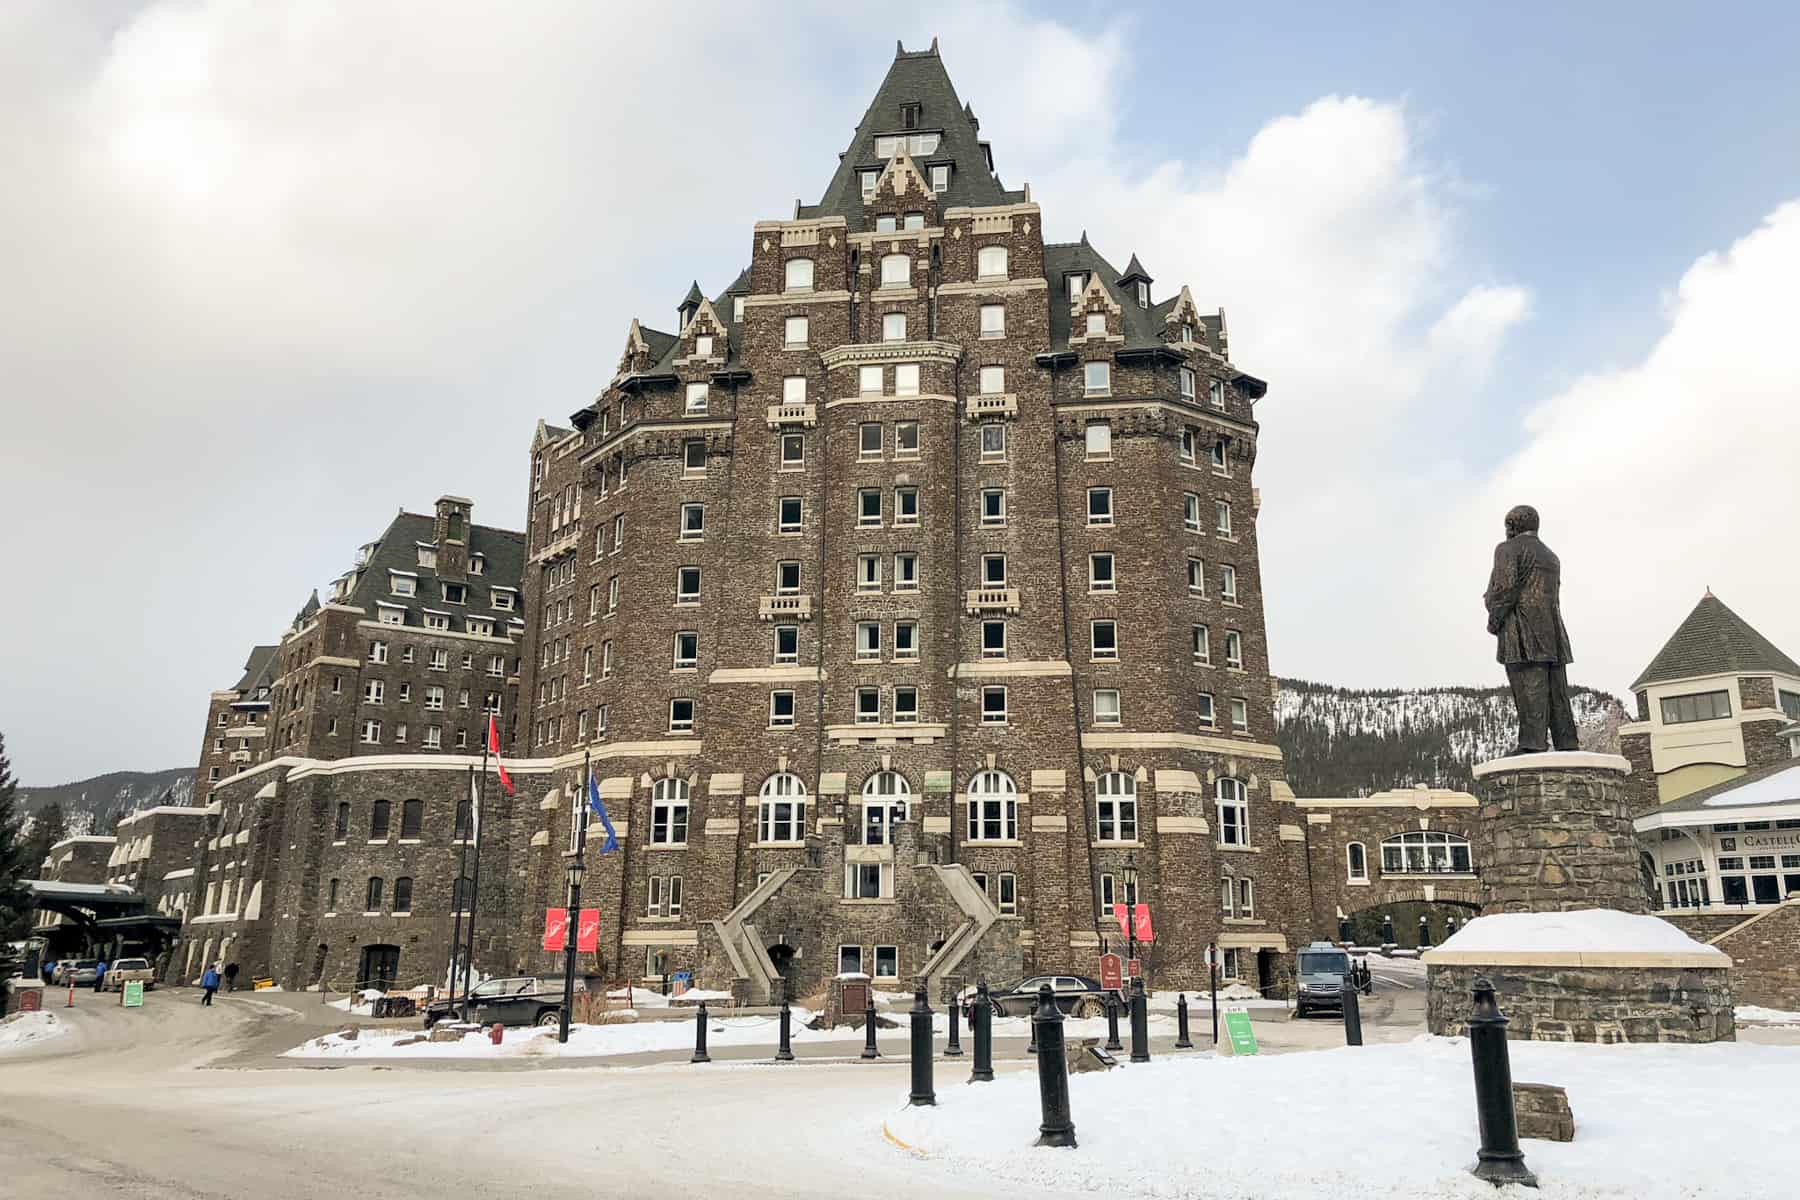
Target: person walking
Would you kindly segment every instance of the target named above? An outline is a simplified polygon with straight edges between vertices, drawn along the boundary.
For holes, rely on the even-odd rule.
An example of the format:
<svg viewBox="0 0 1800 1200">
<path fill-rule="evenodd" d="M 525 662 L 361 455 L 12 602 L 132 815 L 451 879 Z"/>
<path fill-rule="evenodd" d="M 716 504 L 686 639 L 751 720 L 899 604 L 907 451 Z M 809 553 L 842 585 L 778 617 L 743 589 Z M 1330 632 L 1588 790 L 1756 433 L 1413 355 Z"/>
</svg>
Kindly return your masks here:
<svg viewBox="0 0 1800 1200">
<path fill-rule="evenodd" d="M 220 975 L 215 964 L 209 964 L 201 979 L 201 984 L 203 991 L 202 1006 L 211 1006 L 214 996 L 220 985 Z"/>
<path fill-rule="evenodd" d="M 235 992 L 235 981 L 239 972 L 239 965 L 234 961 L 229 963 L 224 967 L 223 976 L 225 983 L 225 991 L 230 992 Z"/>
<path fill-rule="evenodd" d="M 96 993 L 103 991 L 103 982 L 108 966 L 107 962 L 103 959 L 97 961 L 96 965 L 93 989 Z"/>
</svg>

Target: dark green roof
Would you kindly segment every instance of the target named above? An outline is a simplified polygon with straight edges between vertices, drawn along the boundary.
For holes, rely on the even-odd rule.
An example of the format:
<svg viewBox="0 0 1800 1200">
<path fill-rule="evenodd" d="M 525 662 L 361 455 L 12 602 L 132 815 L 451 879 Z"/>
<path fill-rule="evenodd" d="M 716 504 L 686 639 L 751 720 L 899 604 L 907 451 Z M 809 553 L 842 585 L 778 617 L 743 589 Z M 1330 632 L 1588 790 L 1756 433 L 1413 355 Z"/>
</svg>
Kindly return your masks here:
<svg viewBox="0 0 1800 1200">
<path fill-rule="evenodd" d="M 526 543 L 525 534 L 472 524 L 468 528 L 469 558 L 480 556 L 485 563 L 482 575 L 440 577 L 437 569 L 419 564 L 418 547 L 432 544 L 435 527 L 434 516 L 401 512 L 396 516 L 354 575 L 342 603 L 364 609 L 368 620 L 379 620 L 381 606 L 403 609 L 403 625 L 422 628 L 424 609 L 450 613 L 455 618 L 492 617 L 497 636 L 522 629 L 522 596 Z M 390 585 L 391 571 L 416 578 L 417 584 L 414 596 L 393 596 Z M 443 599 L 442 582 L 467 584 L 466 604 L 451 605 Z M 491 593 L 496 588 L 514 591 L 514 608 L 509 611 L 494 608 Z M 452 632 L 465 632 L 459 621 L 453 621 Z"/>
<path fill-rule="evenodd" d="M 1152 278 L 1141 264 L 1135 252 L 1131 256 L 1125 272 L 1119 277 L 1124 280 L 1142 279 L 1147 282 L 1153 282 Z"/>
<path fill-rule="evenodd" d="M 1133 288 L 1121 282 L 1126 278 L 1089 243 L 1084 232 L 1080 241 L 1073 243 L 1046 243 L 1044 249 L 1045 274 L 1049 284 L 1049 321 L 1051 346 L 1058 349 L 1066 348 L 1072 331 L 1066 280 L 1070 273 L 1097 274 L 1121 307 L 1121 325 L 1124 338 L 1123 349 L 1151 348 L 1162 345 L 1167 316 L 1179 299 L 1179 295 L 1169 297 L 1146 308 L 1138 306 Z M 1209 337 L 1216 332 L 1216 319 L 1210 324 L 1202 317 L 1201 330 Z"/>
<path fill-rule="evenodd" d="M 260 645 L 254 647 L 248 656 L 242 676 L 232 689 L 242 696 L 253 697 L 259 689 L 273 686 L 276 673 L 278 647 L 273 645 Z"/>
<path fill-rule="evenodd" d="M 1715 674 L 1778 672 L 1800 676 L 1800 666 L 1708 591 L 1632 685 L 1633 691 L 1648 684 Z"/>
<path fill-rule="evenodd" d="M 875 152 L 878 135 L 940 132 L 940 144 L 932 154 L 916 156 L 915 163 L 927 176 L 929 165 L 949 163 L 952 167 L 947 191 L 939 196 L 940 206 L 987 206 L 1024 202 L 1025 192 L 1007 191 L 989 167 L 972 111 L 959 101 L 934 41 L 929 50 L 908 53 L 898 46 L 895 59 L 844 152 L 818 205 L 799 206 L 796 217 L 844 216 L 852 232 L 865 228 L 859 171 L 883 169 L 887 164 Z M 902 104 L 920 104 L 917 129 L 902 129 Z"/>
</svg>

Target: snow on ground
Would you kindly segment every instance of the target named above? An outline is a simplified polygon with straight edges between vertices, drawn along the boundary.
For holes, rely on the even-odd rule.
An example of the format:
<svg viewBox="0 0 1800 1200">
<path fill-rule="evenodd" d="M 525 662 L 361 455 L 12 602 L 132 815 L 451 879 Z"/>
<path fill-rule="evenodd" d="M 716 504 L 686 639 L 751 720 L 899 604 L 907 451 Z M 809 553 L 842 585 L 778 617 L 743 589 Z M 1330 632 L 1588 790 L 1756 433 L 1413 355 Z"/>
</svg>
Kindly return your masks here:
<svg viewBox="0 0 1800 1200">
<path fill-rule="evenodd" d="M 656 1020 L 595 1025 L 572 1025 L 568 1044 L 557 1044 L 555 1027 L 522 1027 L 505 1029 L 501 1046 L 494 1046 L 485 1033 L 471 1034 L 456 1042 L 404 1041 L 421 1036 L 418 1032 L 363 1028 L 354 1040 L 333 1034 L 311 1040 L 283 1055 L 292 1058 L 489 1058 L 531 1056 L 600 1057 L 662 1051 L 691 1050 L 695 1042 L 693 1020 Z M 774 1016 L 718 1017 L 708 1021 L 708 1048 L 749 1045 L 766 1045 L 772 1054 L 778 1039 L 778 1022 Z M 831 1041 L 862 1044 L 862 1031 L 844 1026 L 832 1031 L 816 1031 L 803 1027 L 813 1014 L 798 1007 L 792 1009 L 791 1041 L 795 1044 Z"/>
<path fill-rule="evenodd" d="M 1692 939 L 1678 927 L 1660 918 L 1605 909 L 1559 912 L 1523 913 L 1499 913 L 1473 919 L 1440 946 L 1440 950 L 1463 952 L 1631 952 L 1708 954 L 1717 956 L 1724 966 L 1729 960 L 1723 952 Z"/>
<path fill-rule="evenodd" d="M 67 1024 L 48 1011 L 14 1013 L 0 1020 L 0 1055 L 23 1046 L 67 1033 L 69 1028 Z"/>
<path fill-rule="evenodd" d="M 1740 1005 L 1735 1008 L 1735 1017 L 1738 1022 L 1752 1022 L 1772 1024 L 1800 1024 L 1800 1012 L 1781 1010 L 1752 1005 Z"/>
<path fill-rule="evenodd" d="M 1330 1200 L 1365 1194 L 1477 1198 L 1499 1194 L 1467 1173 L 1478 1145 L 1468 1041 L 1424 1036 L 1407 1043 L 1250 1058 L 1182 1056 L 1069 1079 L 1078 1150 L 1036 1148 L 1039 1098 L 1033 1073 L 1004 1074 L 992 1084 L 968 1085 L 939 1076 L 936 1108 L 902 1108 L 887 1117 L 885 1131 L 966 1183 L 985 1179 L 997 1195 L 1038 1188 L 1153 1197 L 1282 1197 L 1286 1200 Z M 1606 1046 L 1516 1041 L 1510 1045 L 1514 1079 L 1565 1086 L 1578 1126 L 1573 1143 L 1523 1142 L 1527 1163 L 1539 1176 L 1544 1198 L 1647 1200 L 1779 1194 L 1792 1172 L 1792 1081 L 1800 1072 L 1800 1048 L 1746 1044 Z M 1680 1136 L 1671 1136 L 1671 1096 L 1685 1113 L 1730 1114 L 1729 1119 L 1680 1121 Z"/>
</svg>

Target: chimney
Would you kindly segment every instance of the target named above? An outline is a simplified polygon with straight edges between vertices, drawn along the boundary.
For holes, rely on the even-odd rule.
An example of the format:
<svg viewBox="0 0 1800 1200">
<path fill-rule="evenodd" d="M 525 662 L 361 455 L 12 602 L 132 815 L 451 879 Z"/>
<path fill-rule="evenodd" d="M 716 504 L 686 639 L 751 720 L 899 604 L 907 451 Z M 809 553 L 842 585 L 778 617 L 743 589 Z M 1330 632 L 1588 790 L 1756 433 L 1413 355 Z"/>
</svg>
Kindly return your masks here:
<svg viewBox="0 0 1800 1200">
<path fill-rule="evenodd" d="M 437 573 L 442 577 L 461 579 L 467 576 L 473 501 L 465 498 L 445 495 L 437 499 L 435 520 L 432 540 L 437 552 Z"/>
</svg>

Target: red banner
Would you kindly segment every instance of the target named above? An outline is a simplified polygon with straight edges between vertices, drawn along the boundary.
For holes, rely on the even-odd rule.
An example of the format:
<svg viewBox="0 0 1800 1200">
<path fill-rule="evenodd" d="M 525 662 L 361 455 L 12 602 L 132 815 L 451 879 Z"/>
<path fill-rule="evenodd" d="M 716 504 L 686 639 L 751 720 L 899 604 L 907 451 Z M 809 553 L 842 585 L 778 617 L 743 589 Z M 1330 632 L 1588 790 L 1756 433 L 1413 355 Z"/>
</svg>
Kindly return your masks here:
<svg viewBox="0 0 1800 1200">
<path fill-rule="evenodd" d="M 546 912 L 546 921 L 543 942 L 543 949 L 548 952 L 559 952 L 565 949 L 568 930 L 568 910 L 564 908 L 549 908 Z"/>
<path fill-rule="evenodd" d="M 1129 938 L 1131 931 L 1127 905 L 1121 902 L 1115 902 L 1113 906 L 1113 913 L 1119 925 L 1121 937 Z"/>
<path fill-rule="evenodd" d="M 596 908 L 584 908 L 580 910 L 577 932 L 577 951 L 583 953 L 597 953 L 600 919 L 600 910 Z"/>
<path fill-rule="evenodd" d="M 1115 991 L 1121 990 L 1123 986 L 1123 968 L 1121 956 L 1111 953 L 1107 953 L 1100 956 L 1099 964 L 1101 985 L 1104 990 Z"/>
<path fill-rule="evenodd" d="M 1147 943 L 1154 941 L 1154 933 L 1149 905 L 1140 902 L 1134 909 L 1133 918 L 1135 929 L 1135 937 L 1138 942 Z"/>
</svg>

